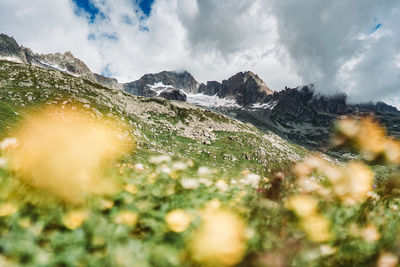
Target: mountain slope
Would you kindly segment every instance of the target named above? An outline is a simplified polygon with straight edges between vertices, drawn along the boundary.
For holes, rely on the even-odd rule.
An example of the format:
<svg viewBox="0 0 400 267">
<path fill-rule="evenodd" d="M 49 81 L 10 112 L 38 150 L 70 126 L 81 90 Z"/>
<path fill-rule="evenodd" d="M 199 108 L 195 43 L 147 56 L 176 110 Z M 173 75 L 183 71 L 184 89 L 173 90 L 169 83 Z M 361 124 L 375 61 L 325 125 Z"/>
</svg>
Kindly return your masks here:
<svg viewBox="0 0 400 267">
<path fill-rule="evenodd" d="M 138 146 L 137 156 L 145 158 L 154 153 L 163 153 L 182 158 L 194 159 L 219 168 L 234 169 L 252 168 L 260 171 L 280 163 L 301 158 L 307 151 L 283 140 L 271 132 L 262 133 L 253 126 L 241 123 L 226 116 L 209 111 L 186 103 L 174 102 L 156 98 L 146 98 L 133 96 L 120 90 L 110 89 L 85 79 L 54 70 L 50 70 L 30 65 L 0 61 L 0 115 L 3 119 L 0 131 L 2 137 L 7 135 L 12 124 L 33 108 L 47 104 L 66 106 L 76 103 L 82 106 L 84 110 L 98 117 L 111 116 L 131 126 L 132 130 L 127 134 L 127 138 L 136 139 Z"/>
<path fill-rule="evenodd" d="M 335 121 L 342 116 L 361 116 L 372 115 L 388 130 L 389 134 L 396 137 L 400 136 L 400 113 L 397 109 L 382 102 L 362 104 L 348 104 L 345 95 L 329 96 L 322 96 L 315 93 L 312 88 L 306 86 L 297 88 L 287 88 L 279 92 L 276 92 L 263 98 L 260 102 L 248 107 L 233 105 L 222 105 L 206 106 L 209 108 L 245 122 L 251 123 L 263 131 L 272 131 L 282 137 L 312 149 L 325 149 L 329 144 L 329 136 Z"/>
</svg>

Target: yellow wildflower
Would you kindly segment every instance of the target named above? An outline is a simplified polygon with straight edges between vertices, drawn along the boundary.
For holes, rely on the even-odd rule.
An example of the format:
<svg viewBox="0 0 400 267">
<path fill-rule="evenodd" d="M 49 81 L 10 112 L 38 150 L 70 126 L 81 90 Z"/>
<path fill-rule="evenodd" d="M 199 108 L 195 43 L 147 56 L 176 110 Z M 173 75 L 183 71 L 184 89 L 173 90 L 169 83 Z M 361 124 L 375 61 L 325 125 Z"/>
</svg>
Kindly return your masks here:
<svg viewBox="0 0 400 267">
<path fill-rule="evenodd" d="M 311 241 L 316 242 L 325 242 L 330 240 L 331 239 L 331 235 L 329 229 L 330 225 L 328 219 L 317 214 L 307 217 L 303 217 L 301 221 L 301 225 L 302 229 L 306 232 L 307 236 Z"/>
<path fill-rule="evenodd" d="M 294 212 L 297 216 L 301 217 L 305 217 L 311 215 L 315 213 L 317 208 L 317 202 L 312 198 L 308 196 L 304 195 L 300 195 L 296 196 L 293 196 L 288 199 L 286 203 L 286 207 Z"/>
<path fill-rule="evenodd" d="M 137 223 L 138 219 L 138 214 L 132 211 L 126 210 L 119 212 L 115 218 L 114 217 L 114 222 L 118 224 L 123 224 L 130 227 L 135 227 Z"/>
<path fill-rule="evenodd" d="M 81 202 L 84 196 L 92 193 L 97 194 L 111 193 L 115 187 L 112 181 L 101 176 L 101 170 L 104 163 L 114 159 L 131 146 L 124 142 L 114 133 L 116 128 L 112 128 L 102 121 L 97 121 L 80 112 L 65 109 L 61 111 L 56 108 L 50 108 L 49 110 L 29 116 L 24 125 L 16 134 L 19 144 L 17 148 L 10 154 L 9 166 L 18 173 L 22 180 L 38 189 L 51 193 L 67 202 Z"/>
<path fill-rule="evenodd" d="M 5 203 L 1 203 L 0 206 L 0 217 L 4 217 L 12 215 L 18 211 L 18 207 L 15 203 L 7 202 Z"/>
<path fill-rule="evenodd" d="M 110 209 L 114 206 L 114 202 L 112 200 L 102 199 L 100 201 L 100 209 L 102 210 L 106 210 Z"/>
<path fill-rule="evenodd" d="M 246 247 L 246 233 L 245 222 L 236 215 L 231 212 L 223 210 L 217 210 L 210 214 L 209 214 L 203 218 L 203 222 L 199 229 L 194 234 L 190 243 L 190 249 L 193 260 L 206 265 L 221 266 L 232 266 L 238 263 L 242 260 Z"/>
<path fill-rule="evenodd" d="M 377 229 L 376 230 L 376 226 L 372 224 L 370 224 L 365 227 L 366 228 L 361 229 L 361 237 L 367 242 L 373 242 L 379 240 L 381 236 Z"/>
<path fill-rule="evenodd" d="M 68 229 L 73 230 L 81 226 L 83 222 L 87 219 L 88 219 L 89 215 L 87 211 L 83 210 L 75 210 L 69 212 L 62 217 L 62 221 L 63 223 Z"/>
<path fill-rule="evenodd" d="M 131 184 L 128 184 L 124 186 L 124 190 L 132 194 L 136 194 L 138 191 L 137 187 L 135 185 Z"/>
<path fill-rule="evenodd" d="M 190 223 L 192 219 L 190 215 L 186 212 L 183 210 L 178 209 L 176 210 L 170 211 L 166 216 L 166 221 L 169 229 L 174 232 L 182 232 L 186 230 Z"/>
</svg>

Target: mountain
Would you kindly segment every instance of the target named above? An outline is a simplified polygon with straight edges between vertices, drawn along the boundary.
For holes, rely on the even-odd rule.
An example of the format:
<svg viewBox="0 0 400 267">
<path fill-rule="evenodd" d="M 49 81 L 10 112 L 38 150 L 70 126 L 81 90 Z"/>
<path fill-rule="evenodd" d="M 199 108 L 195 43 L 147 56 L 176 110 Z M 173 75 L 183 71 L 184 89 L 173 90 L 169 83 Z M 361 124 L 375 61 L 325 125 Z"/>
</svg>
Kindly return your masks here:
<svg viewBox="0 0 400 267">
<path fill-rule="evenodd" d="M 4 34 L 0 34 L 0 59 L 11 61 L 18 63 L 23 63 L 41 67 L 50 69 L 54 69 L 69 73 L 69 74 L 81 77 L 111 88 L 120 89 L 121 86 L 116 79 L 105 77 L 99 74 L 92 73 L 85 63 L 73 56 L 71 52 L 66 52 L 63 54 L 59 53 L 51 54 L 36 54 L 30 49 L 19 45 L 14 38 Z"/>
<path fill-rule="evenodd" d="M 285 162 L 298 160 L 308 154 L 307 150 L 284 140 L 272 132 L 262 132 L 253 126 L 212 111 L 183 102 L 170 101 L 158 98 L 150 98 L 135 96 L 122 90 L 109 88 L 82 77 L 78 77 L 58 70 L 40 67 L 33 65 L 0 60 L 0 140 L 9 134 L 14 124 L 23 118 L 33 109 L 51 104 L 59 107 L 78 106 L 86 113 L 98 118 L 112 118 L 124 124 L 128 125 L 131 130 L 127 132 L 125 138 L 136 141 L 137 147 L 135 157 L 139 159 L 147 159 L 152 155 L 159 153 L 167 154 L 182 159 L 191 159 L 202 165 L 214 167 L 231 172 L 247 169 L 263 173 L 267 167 L 273 167 Z"/>
<path fill-rule="evenodd" d="M 42 55 L 35 54 L 29 49 L 21 46 L 11 37 L 1 33 L 0 38 L 0 59 L 26 64 L 52 70 L 57 70 L 101 85 L 110 88 L 128 92 L 133 95 L 147 97 L 158 97 L 190 103 L 228 116 L 246 123 L 251 123 L 262 131 L 267 133 L 272 132 L 287 140 L 312 149 L 319 148 L 323 149 L 328 146 L 329 134 L 331 132 L 334 121 L 342 116 L 356 116 L 370 114 L 377 118 L 388 130 L 391 135 L 400 137 L 400 113 L 396 108 L 381 102 L 375 103 L 353 104 L 348 103 L 345 95 L 325 96 L 315 93 L 312 86 L 305 86 L 294 88 L 286 88 L 281 91 L 275 92 L 269 89 L 266 83 L 258 76 L 250 71 L 240 72 L 221 82 L 211 81 L 200 83 L 187 71 L 163 71 L 158 73 L 146 74 L 136 81 L 125 83 L 120 83 L 115 79 L 92 73 L 85 63 L 73 56 L 71 52 Z"/>
<path fill-rule="evenodd" d="M 146 74 L 140 78 L 140 79 L 123 85 L 124 90 L 132 94 L 142 96 L 156 96 L 158 91 L 167 88 L 171 88 L 180 89 L 188 93 L 197 93 L 200 85 L 190 73 L 186 71 L 180 72 L 168 71 L 165 71 L 154 74 Z"/>
<path fill-rule="evenodd" d="M 223 80 L 222 83 L 215 81 L 210 81 L 205 84 L 198 83 L 191 74 L 186 71 L 182 72 L 164 71 L 156 74 L 147 74 L 143 76 L 138 80 L 133 82 L 124 84 L 124 90 L 135 95 L 146 96 L 156 96 L 163 90 L 173 88 L 181 90 L 187 94 L 203 94 L 211 96 L 215 95 L 221 98 L 233 99 L 238 105 L 247 106 L 260 101 L 265 97 L 273 93 L 262 80 L 255 74 L 249 71 L 245 72 L 240 72 L 231 77 L 227 80 Z"/>
<path fill-rule="evenodd" d="M 329 146 L 330 133 L 335 120 L 343 116 L 358 116 L 373 115 L 380 123 L 386 127 L 390 135 L 400 137 L 400 112 L 394 107 L 381 102 L 360 104 L 349 104 L 345 95 L 327 96 L 323 96 L 314 92 L 312 86 L 304 86 L 296 88 L 285 88 L 284 90 L 268 95 L 259 102 L 248 107 L 235 105 L 215 105 L 209 108 L 245 122 L 251 123 L 263 131 L 272 131 L 284 138 L 301 145 L 313 149 L 319 148 L 323 149 Z"/>
</svg>

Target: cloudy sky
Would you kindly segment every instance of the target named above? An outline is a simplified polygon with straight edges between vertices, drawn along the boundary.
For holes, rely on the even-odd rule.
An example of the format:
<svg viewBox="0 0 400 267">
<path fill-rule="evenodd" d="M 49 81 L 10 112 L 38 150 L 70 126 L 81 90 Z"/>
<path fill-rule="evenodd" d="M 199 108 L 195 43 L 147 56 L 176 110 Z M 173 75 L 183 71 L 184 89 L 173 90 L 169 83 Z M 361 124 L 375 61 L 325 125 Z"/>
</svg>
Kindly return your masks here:
<svg viewBox="0 0 400 267">
<path fill-rule="evenodd" d="M 167 70 L 189 70 L 200 82 L 225 79 L 239 71 L 250 70 L 258 74 L 273 90 L 313 83 L 318 91 L 325 94 L 345 92 L 353 102 L 382 100 L 400 107 L 400 0 L 309 0 L 305 1 L 291 0 L 80 0 L 0 0 L 0 31 L 12 36 L 21 44 L 41 53 L 63 52 L 68 50 L 86 63 L 93 71 L 117 78 L 122 82 L 137 80 L 142 74 Z"/>
</svg>

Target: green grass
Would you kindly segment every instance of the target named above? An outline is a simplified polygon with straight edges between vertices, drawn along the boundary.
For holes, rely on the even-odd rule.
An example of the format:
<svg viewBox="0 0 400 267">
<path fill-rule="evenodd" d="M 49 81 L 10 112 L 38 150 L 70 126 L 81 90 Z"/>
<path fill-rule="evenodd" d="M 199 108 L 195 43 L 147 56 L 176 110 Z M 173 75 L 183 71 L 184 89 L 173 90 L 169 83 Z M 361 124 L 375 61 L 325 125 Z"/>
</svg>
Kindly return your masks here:
<svg viewBox="0 0 400 267">
<path fill-rule="evenodd" d="M 350 207 L 333 198 L 309 194 L 316 199 L 318 212 L 330 222 L 329 230 L 332 235 L 330 240 L 320 243 L 311 240 L 304 230 L 299 219 L 285 204 L 289 198 L 300 192 L 292 171 L 293 165 L 310 153 L 305 149 L 283 140 L 270 133 L 264 134 L 252 126 L 240 123 L 222 115 L 187 105 L 178 105 L 163 99 L 137 97 L 65 74 L 35 67 L 0 61 L 0 140 L 12 134 L 14 129 L 22 126 L 26 114 L 39 111 L 50 103 L 57 105 L 75 105 L 92 116 L 107 118 L 130 125 L 129 135 L 137 141 L 137 149 L 121 158 L 104 171 L 106 176 L 119 184 L 117 191 L 110 195 L 88 195 L 86 203 L 78 206 L 63 202 L 52 193 L 26 184 L 15 170 L 0 167 L 0 206 L 15 201 L 18 207 L 15 211 L 0 217 L 0 264 L 12 264 L 19 266 L 200 266 L 193 257 L 190 245 L 204 218 L 203 209 L 210 200 L 218 199 L 224 209 L 238 215 L 245 224 L 245 252 L 237 266 L 275 266 L 281 263 L 285 266 L 375 266 L 381 254 L 387 252 L 398 256 L 400 235 L 400 203 L 396 189 L 388 195 L 384 189 L 399 178 L 399 166 L 371 166 L 375 173 L 375 189 L 378 199 L 371 198 Z M 193 119 L 199 122 L 211 122 L 215 129 L 212 133 L 215 138 L 203 141 L 174 128 L 177 124 L 192 128 Z M 183 209 L 193 217 L 186 230 L 180 233 L 173 232 L 166 221 L 167 213 L 177 209 Z M 63 219 L 73 209 L 84 209 L 90 214 L 76 229 L 69 229 Z M 137 215 L 137 225 L 131 226 L 116 222 L 116 217 L 123 211 L 129 211 Z M 368 225 L 373 225 L 380 237 L 370 241 L 361 233 Z M 245 184 L 248 172 L 260 174 L 260 181 L 257 188 Z M 186 179 L 211 182 L 208 186 L 200 183 L 196 188 L 184 187 Z M 168 154 L 172 159 L 161 163 L 151 163 L 154 155 Z M 218 125 L 235 124 L 236 131 L 219 130 Z M 131 193 L 123 187 L 128 184 L 136 186 L 137 192 Z M 184 170 L 175 170 L 176 163 L 185 164 Z M 102 207 L 103 200 L 113 204 L 107 208 Z M 140 170 L 136 163 L 142 163 L 145 170 Z M 221 181 L 226 181 L 227 188 L 221 188 Z M 205 166 L 208 171 L 205 175 L 201 173 Z M 6 153 L 0 153 L 0 157 L 7 157 Z M 323 186 L 329 184 L 321 180 Z"/>
</svg>

